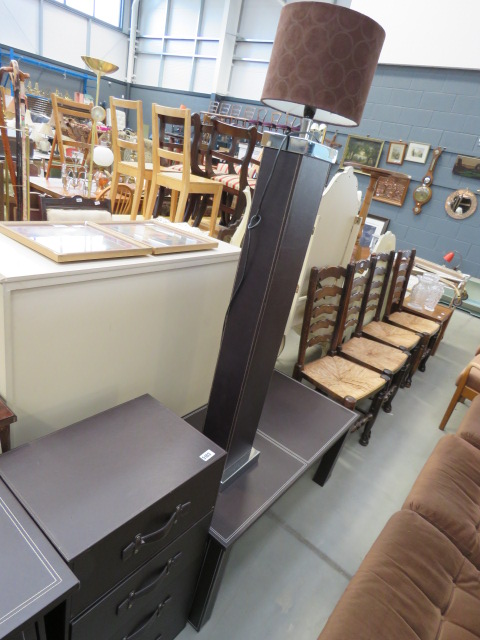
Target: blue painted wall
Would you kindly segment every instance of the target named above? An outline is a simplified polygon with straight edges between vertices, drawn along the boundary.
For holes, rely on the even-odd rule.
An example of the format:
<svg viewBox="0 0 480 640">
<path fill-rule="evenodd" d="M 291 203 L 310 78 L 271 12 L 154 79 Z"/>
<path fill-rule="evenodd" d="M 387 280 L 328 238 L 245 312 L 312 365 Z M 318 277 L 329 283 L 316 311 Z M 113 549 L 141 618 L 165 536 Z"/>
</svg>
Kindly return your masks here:
<svg viewBox="0 0 480 640">
<path fill-rule="evenodd" d="M 377 69 L 360 127 L 339 129 L 338 139 L 345 146 L 348 133 L 386 140 L 379 166 L 410 175 L 412 178 L 403 208 L 373 201 L 369 212 L 391 219 L 389 230 L 396 234 L 399 248 L 416 247 L 419 256 L 439 263 L 447 251 L 459 252 L 462 257 L 461 271 L 480 278 L 480 192 L 478 210 L 469 218 L 459 221 L 447 216 L 445 209 L 445 200 L 450 193 L 460 188 L 468 188 L 475 193 L 480 189 L 480 180 L 466 178 L 451 173 L 458 154 L 480 157 L 480 72 L 474 71 L 388 66 L 384 65 Z M 399 140 L 423 142 L 433 145 L 425 165 L 406 161 L 400 166 L 385 163 L 389 141 Z M 413 192 L 425 174 L 432 157 L 432 148 L 442 146 L 446 148 L 439 160 L 434 174 L 433 197 L 418 216 L 413 214 Z M 365 193 L 369 178 L 359 175 L 359 187 Z M 339 151 L 339 157 L 343 154 L 344 146 Z"/>
</svg>

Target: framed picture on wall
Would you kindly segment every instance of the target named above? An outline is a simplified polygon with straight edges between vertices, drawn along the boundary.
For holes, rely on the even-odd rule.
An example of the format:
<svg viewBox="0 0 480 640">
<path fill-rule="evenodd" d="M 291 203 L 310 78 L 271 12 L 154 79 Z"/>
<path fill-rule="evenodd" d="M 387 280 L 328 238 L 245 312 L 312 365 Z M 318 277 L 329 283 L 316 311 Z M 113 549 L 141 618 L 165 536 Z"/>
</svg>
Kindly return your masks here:
<svg viewBox="0 0 480 640">
<path fill-rule="evenodd" d="M 408 144 L 401 141 L 393 141 L 395 142 L 390 142 L 387 154 L 386 162 L 389 163 L 399 165 L 403 164 L 404 159 Z"/>
<path fill-rule="evenodd" d="M 348 135 L 344 153 L 340 164 L 340 168 L 343 168 L 345 162 L 354 162 L 372 167 L 377 167 L 379 162 L 384 144 L 384 140 L 375 139 L 367 137 L 363 137 L 352 135 Z"/>
<path fill-rule="evenodd" d="M 368 214 L 366 218 L 360 241 L 360 246 L 368 246 L 372 251 L 379 238 L 387 229 L 390 221 L 389 219 L 371 214 Z"/>
<path fill-rule="evenodd" d="M 470 178 L 480 179 L 480 158 L 470 156 L 458 155 L 452 170 L 453 173 L 459 175 L 464 176 Z"/>
<path fill-rule="evenodd" d="M 410 176 L 398 173 L 400 174 L 392 174 L 388 176 L 381 177 L 377 180 L 374 191 L 373 199 L 379 201 L 389 204 L 401 207 L 403 205 L 408 189 L 410 182 Z"/>
<path fill-rule="evenodd" d="M 406 153 L 405 160 L 413 162 L 421 163 L 425 163 L 427 159 L 430 148 L 430 144 L 414 142 L 410 142 Z"/>
</svg>

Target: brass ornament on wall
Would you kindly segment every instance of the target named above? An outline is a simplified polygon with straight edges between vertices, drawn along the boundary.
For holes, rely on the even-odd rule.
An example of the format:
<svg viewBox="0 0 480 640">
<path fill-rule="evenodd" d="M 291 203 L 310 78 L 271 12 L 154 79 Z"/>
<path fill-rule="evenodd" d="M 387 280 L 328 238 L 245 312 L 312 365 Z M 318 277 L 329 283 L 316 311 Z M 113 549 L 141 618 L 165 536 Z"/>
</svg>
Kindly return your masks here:
<svg viewBox="0 0 480 640">
<path fill-rule="evenodd" d="M 425 204 L 430 201 L 432 196 L 433 172 L 440 156 L 443 151 L 443 147 L 437 147 L 433 152 L 433 157 L 429 169 L 424 177 L 420 186 L 415 189 L 413 193 L 413 198 L 415 202 L 415 205 L 413 209 L 414 214 L 417 215 L 421 213 L 422 207 Z"/>
<path fill-rule="evenodd" d="M 445 209 L 447 214 L 454 219 L 461 220 L 470 217 L 475 212 L 477 205 L 477 199 L 474 193 L 468 189 L 460 189 L 453 192 L 447 197 L 445 204 Z"/>
</svg>

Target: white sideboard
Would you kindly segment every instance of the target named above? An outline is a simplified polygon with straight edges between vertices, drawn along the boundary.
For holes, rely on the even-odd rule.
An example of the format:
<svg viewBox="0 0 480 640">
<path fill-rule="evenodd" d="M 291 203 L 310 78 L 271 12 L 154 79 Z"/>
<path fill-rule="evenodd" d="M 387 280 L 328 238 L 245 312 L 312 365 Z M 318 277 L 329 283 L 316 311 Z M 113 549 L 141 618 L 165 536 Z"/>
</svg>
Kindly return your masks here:
<svg viewBox="0 0 480 640">
<path fill-rule="evenodd" d="M 219 348 L 222 328 L 240 253 L 239 249 L 223 243 L 211 251 L 63 264 L 58 264 L 0 234 L 0 393 L 18 417 L 18 422 L 11 427 L 12 447 L 24 443 L 145 393 L 152 394 L 180 416 L 204 404 L 208 398 Z"/>
</svg>

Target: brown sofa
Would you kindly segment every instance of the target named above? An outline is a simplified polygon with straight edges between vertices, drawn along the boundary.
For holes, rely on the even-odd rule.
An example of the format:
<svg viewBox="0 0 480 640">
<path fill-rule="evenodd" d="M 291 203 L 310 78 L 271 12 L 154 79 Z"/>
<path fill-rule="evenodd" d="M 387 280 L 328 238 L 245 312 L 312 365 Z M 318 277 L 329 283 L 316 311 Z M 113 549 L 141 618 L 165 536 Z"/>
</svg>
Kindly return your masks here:
<svg viewBox="0 0 480 640">
<path fill-rule="evenodd" d="M 322 640 L 473 640 L 480 637 L 480 396 L 473 401 L 456 434 L 445 436 L 437 445 L 419 475 L 400 512 L 393 515 L 368 553 L 333 612 L 320 636 Z"/>
</svg>

